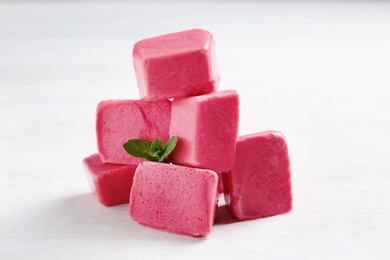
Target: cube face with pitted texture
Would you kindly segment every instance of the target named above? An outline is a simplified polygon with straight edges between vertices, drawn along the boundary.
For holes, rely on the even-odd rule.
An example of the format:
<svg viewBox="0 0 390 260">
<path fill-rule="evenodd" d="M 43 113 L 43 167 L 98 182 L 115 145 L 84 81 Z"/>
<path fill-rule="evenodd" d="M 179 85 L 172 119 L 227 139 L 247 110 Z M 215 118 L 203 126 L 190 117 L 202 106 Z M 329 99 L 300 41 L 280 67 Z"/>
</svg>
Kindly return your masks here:
<svg viewBox="0 0 390 260">
<path fill-rule="evenodd" d="M 224 189 L 226 202 L 234 216 L 241 220 L 245 220 L 272 216 L 290 211 L 292 207 L 292 199 L 290 173 L 290 164 L 287 146 L 284 135 L 277 131 L 266 131 L 249 135 L 239 137 L 237 141 L 235 160 L 234 165 L 231 171 L 224 175 Z"/>
<path fill-rule="evenodd" d="M 156 138 L 159 138 L 165 142 L 169 141 L 169 131 L 171 108 L 171 102 L 167 100 L 151 102 L 142 100 L 107 100 L 99 103 L 97 109 L 96 128 L 98 149 L 101 159 L 105 163 L 128 164 L 138 164 L 145 160 L 128 155 L 122 145 L 130 139 L 146 139 L 152 141 Z"/>
<path fill-rule="evenodd" d="M 140 95 L 143 98 L 156 100 L 185 97 L 199 95 L 214 92 L 218 87 L 219 77 L 216 59 L 215 42 L 210 32 L 202 29 L 194 29 L 185 31 L 168 34 L 141 40 L 134 45 L 133 52 L 133 63 Z"/>
<path fill-rule="evenodd" d="M 99 154 L 93 154 L 83 160 L 84 171 L 91 188 L 100 203 L 106 206 L 110 206 L 128 203 L 130 191 L 132 186 L 133 178 L 137 165 L 126 165 L 103 163 L 100 159 Z"/>
<path fill-rule="evenodd" d="M 131 217 L 136 221 L 146 226 L 174 233 L 183 234 L 196 237 L 204 236 L 210 233 L 215 218 L 218 194 L 218 178 L 216 173 L 210 170 L 200 169 L 169 164 L 150 162 L 144 162 L 139 165 L 134 176 L 134 184 L 130 196 L 130 204 L 129 209 Z"/>
<path fill-rule="evenodd" d="M 180 99 L 172 102 L 170 133 L 171 136 L 177 136 L 179 140 L 175 149 L 170 156 L 170 159 L 173 163 L 187 166 L 210 169 L 218 173 L 221 173 L 230 170 L 233 165 L 236 141 L 238 132 L 239 110 L 239 98 L 237 92 L 233 90 L 225 90 L 199 96 Z"/>
</svg>

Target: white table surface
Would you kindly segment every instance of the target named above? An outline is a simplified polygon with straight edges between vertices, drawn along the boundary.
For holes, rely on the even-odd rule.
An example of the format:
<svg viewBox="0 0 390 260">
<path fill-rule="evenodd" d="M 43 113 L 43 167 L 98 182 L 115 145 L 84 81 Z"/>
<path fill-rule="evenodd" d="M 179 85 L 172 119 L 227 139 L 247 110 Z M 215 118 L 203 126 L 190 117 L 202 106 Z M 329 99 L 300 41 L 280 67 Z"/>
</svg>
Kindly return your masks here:
<svg viewBox="0 0 390 260">
<path fill-rule="evenodd" d="M 0 259 L 308 259 L 390 259 L 390 3 L 380 2 L 309 3 L 305 2 L 199 2 L 120 2 L 18 3 L 0 2 Z M 205 28 L 212 32 L 216 40 L 221 83 L 220 89 L 237 89 L 241 98 L 240 135 L 276 128 L 285 133 L 290 150 L 294 205 L 290 213 L 269 218 L 235 223 L 224 207 L 218 209 L 219 219 L 209 236 L 199 239 L 161 232 L 138 225 L 128 215 L 128 205 L 105 207 L 99 204 L 91 192 L 81 166 L 82 159 L 97 151 L 94 128 L 96 104 L 103 99 L 139 99 L 132 64 L 131 52 L 134 43 L 143 38 L 195 27 Z"/>
</svg>

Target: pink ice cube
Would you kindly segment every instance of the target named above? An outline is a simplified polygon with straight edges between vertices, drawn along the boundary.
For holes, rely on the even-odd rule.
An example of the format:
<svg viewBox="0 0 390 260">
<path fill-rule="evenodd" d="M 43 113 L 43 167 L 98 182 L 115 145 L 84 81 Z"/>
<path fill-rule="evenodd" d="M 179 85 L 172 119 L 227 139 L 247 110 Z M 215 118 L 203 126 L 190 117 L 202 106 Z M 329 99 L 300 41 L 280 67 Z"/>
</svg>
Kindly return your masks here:
<svg viewBox="0 0 390 260">
<path fill-rule="evenodd" d="M 128 164 L 138 164 L 145 159 L 136 158 L 130 155 L 124 150 L 123 145 L 130 139 L 146 139 L 152 141 L 156 138 L 160 138 L 165 142 L 169 140 L 169 130 L 171 106 L 171 102 L 167 100 L 161 101 L 151 102 L 140 100 L 109 100 L 100 102 L 97 108 L 97 113 L 96 126 L 98 150 L 101 156 L 101 160 L 105 163 Z"/>
<path fill-rule="evenodd" d="M 214 221 L 217 201 L 217 194 L 218 178 L 216 173 L 210 170 L 199 169 L 170 164 L 148 162 L 144 162 L 139 165 L 135 173 L 133 187 L 130 196 L 130 214 L 133 219 L 143 225 L 169 232 L 188 235 L 196 237 L 204 236 L 210 233 Z"/>
<path fill-rule="evenodd" d="M 217 67 L 215 48 L 215 42 L 210 32 L 200 29 L 190 30 L 168 34 L 142 40 L 136 43 L 133 50 L 133 62 L 140 95 L 142 98 L 155 99 L 163 99 L 174 98 L 198 95 L 213 92 L 218 88 L 219 78 Z"/>
<path fill-rule="evenodd" d="M 176 164 L 209 169 L 219 173 L 230 170 L 233 164 L 236 140 L 238 131 L 239 111 L 239 98 L 237 92 L 232 90 L 227 90 L 204 95 L 174 100 L 172 104 L 170 134 L 172 136 L 177 136 L 179 140 L 175 149 L 170 156 L 170 160 Z"/>
<path fill-rule="evenodd" d="M 292 200 L 290 174 L 290 165 L 287 145 L 285 141 L 285 137 L 279 132 L 275 131 L 268 131 L 249 135 L 240 136 L 237 141 L 234 167 L 224 177 L 225 200 L 233 215 L 240 220 L 252 219 L 271 216 L 287 212 L 292 208 Z"/>
<path fill-rule="evenodd" d="M 94 154 L 82 160 L 86 176 L 92 190 L 95 194 L 100 203 L 106 206 L 109 206 L 127 203 L 129 202 L 129 196 L 132 185 L 134 173 L 138 165 L 126 165 L 103 163 L 100 159 L 99 154 Z"/>
</svg>

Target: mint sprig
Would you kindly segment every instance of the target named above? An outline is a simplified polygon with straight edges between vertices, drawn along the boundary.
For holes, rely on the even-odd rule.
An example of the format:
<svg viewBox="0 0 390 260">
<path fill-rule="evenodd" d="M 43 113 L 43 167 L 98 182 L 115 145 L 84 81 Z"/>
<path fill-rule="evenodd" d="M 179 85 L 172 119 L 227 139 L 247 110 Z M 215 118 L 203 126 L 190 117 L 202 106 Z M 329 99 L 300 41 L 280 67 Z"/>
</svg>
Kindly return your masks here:
<svg viewBox="0 0 390 260">
<path fill-rule="evenodd" d="M 144 139 L 131 139 L 124 143 L 123 146 L 127 153 L 135 157 L 145 159 L 156 162 L 160 162 L 164 161 L 167 156 L 174 150 L 178 141 L 178 137 L 172 136 L 165 146 L 164 142 L 161 139 L 157 138 L 152 141 L 154 142 Z"/>
</svg>

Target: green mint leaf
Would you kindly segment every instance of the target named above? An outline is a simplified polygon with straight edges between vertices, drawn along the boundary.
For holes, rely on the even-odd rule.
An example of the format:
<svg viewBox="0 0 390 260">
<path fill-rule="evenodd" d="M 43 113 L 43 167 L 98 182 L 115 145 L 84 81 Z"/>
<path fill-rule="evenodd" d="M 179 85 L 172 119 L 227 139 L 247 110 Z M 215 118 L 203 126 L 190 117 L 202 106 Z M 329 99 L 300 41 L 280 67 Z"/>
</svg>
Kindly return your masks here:
<svg viewBox="0 0 390 260">
<path fill-rule="evenodd" d="M 165 158 L 162 156 L 158 157 L 156 157 L 156 161 L 159 162 L 163 162 Z"/>
<path fill-rule="evenodd" d="M 163 158 L 161 159 L 160 157 L 148 156 L 144 159 L 146 159 L 153 162 L 160 162 L 164 159 Z"/>
<path fill-rule="evenodd" d="M 159 162 L 163 162 L 168 155 L 174 150 L 178 141 L 177 137 L 172 136 L 165 146 L 161 139 L 157 138 L 152 142 L 148 140 L 144 139 L 131 139 L 126 142 L 123 146 L 127 153 L 133 156 L 138 158 L 142 158 L 150 161 Z"/>
<path fill-rule="evenodd" d="M 173 136 L 173 138 L 172 136 L 168 142 L 167 142 L 164 153 L 162 155 L 163 158 L 167 157 L 175 148 L 177 144 L 178 140 L 179 139 L 175 136 Z"/>
<path fill-rule="evenodd" d="M 157 138 L 152 142 L 151 147 L 150 156 L 160 158 L 162 155 L 165 149 L 165 146 L 162 140 L 158 138 Z"/>
<path fill-rule="evenodd" d="M 149 160 L 152 142 L 149 141 L 144 139 L 129 139 L 124 145 L 123 143 L 123 148 L 125 149 L 127 153 L 135 157 L 140 158 L 147 159 Z"/>
</svg>

